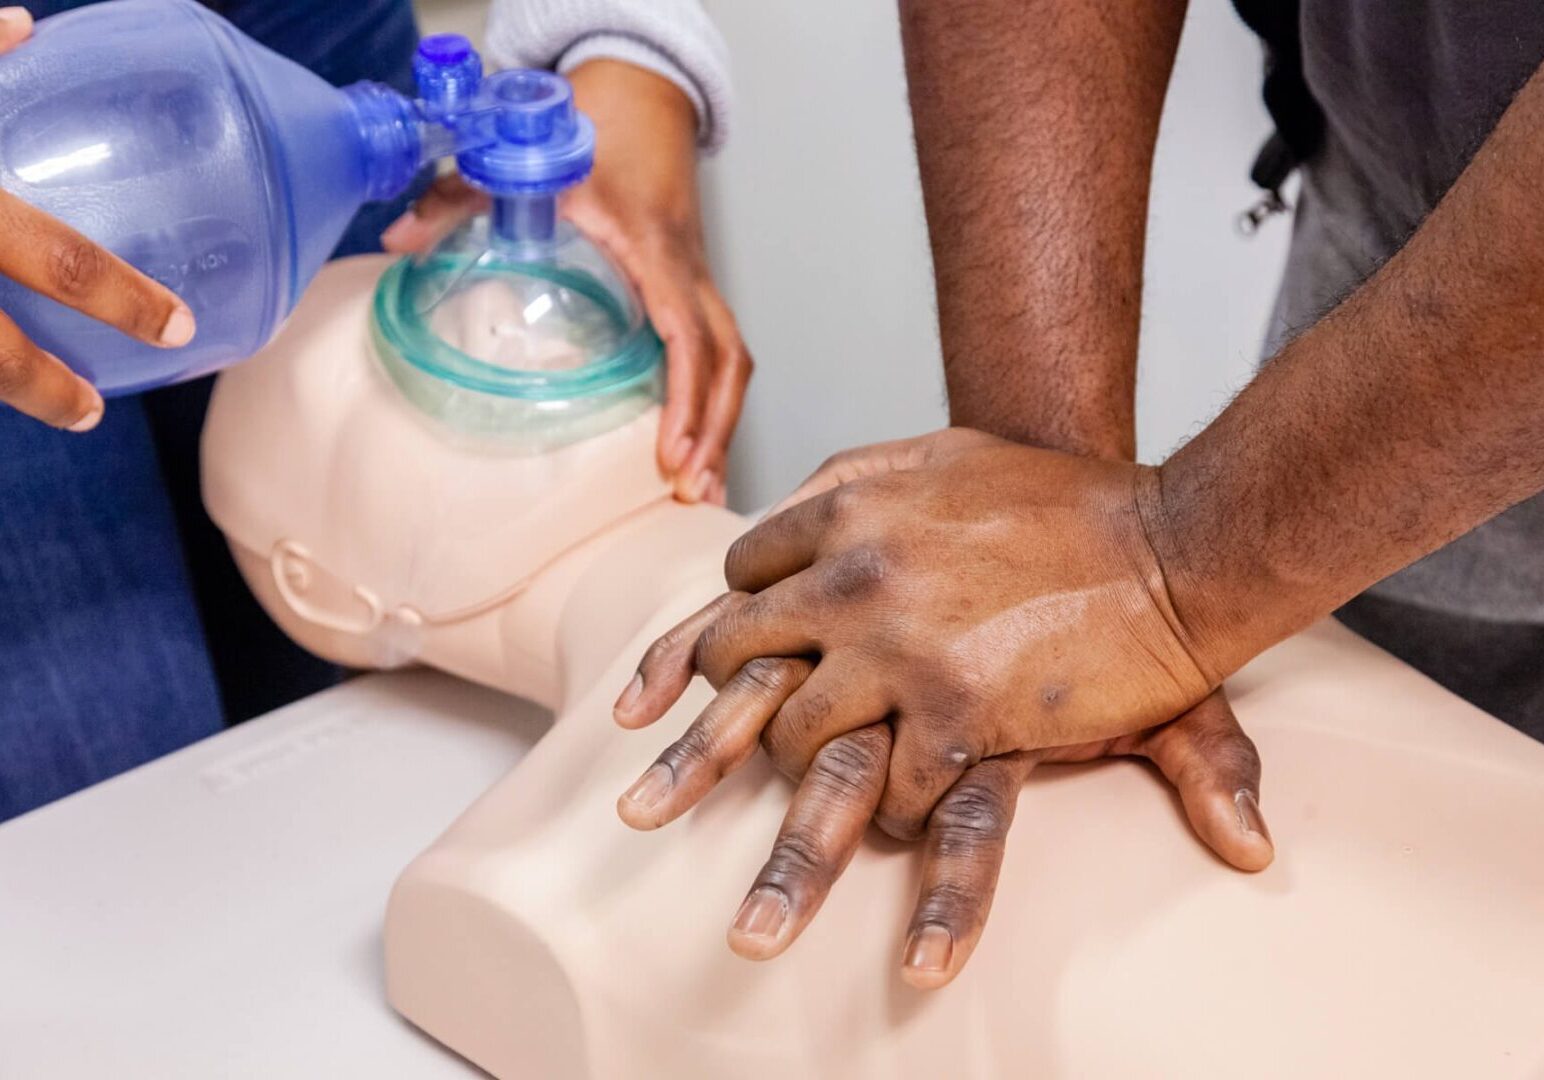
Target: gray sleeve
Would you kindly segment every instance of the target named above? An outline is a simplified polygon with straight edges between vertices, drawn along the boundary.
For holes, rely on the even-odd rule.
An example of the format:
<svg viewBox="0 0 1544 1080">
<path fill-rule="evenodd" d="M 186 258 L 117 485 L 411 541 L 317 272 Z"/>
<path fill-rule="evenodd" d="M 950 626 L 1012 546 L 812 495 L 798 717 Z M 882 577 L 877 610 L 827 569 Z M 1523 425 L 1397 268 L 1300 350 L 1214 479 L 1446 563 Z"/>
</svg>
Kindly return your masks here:
<svg viewBox="0 0 1544 1080">
<path fill-rule="evenodd" d="M 697 111 L 699 146 L 710 152 L 722 146 L 728 135 L 732 101 L 727 46 L 698 0 L 492 0 L 485 48 L 494 67 L 544 67 L 566 73 L 586 60 L 605 57 L 634 63 L 670 79 L 686 93 Z"/>
</svg>

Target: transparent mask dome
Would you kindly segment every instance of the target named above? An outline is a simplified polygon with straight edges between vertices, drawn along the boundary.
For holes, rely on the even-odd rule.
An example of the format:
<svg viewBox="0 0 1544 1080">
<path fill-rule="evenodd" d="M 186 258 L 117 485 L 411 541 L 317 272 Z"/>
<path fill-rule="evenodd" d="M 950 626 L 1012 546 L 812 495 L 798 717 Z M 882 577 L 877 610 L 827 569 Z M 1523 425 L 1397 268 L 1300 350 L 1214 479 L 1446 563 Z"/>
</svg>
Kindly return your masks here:
<svg viewBox="0 0 1544 1080">
<path fill-rule="evenodd" d="M 539 452 L 603 433 L 634 419 L 660 400 L 662 346 L 631 289 L 609 260 L 570 226 L 558 223 L 541 243 L 512 243 L 495 234 L 486 215 L 455 233 L 429 254 L 396 262 L 381 279 L 373 303 L 372 330 L 380 363 L 411 403 L 451 431 L 496 441 L 516 451 Z"/>
</svg>

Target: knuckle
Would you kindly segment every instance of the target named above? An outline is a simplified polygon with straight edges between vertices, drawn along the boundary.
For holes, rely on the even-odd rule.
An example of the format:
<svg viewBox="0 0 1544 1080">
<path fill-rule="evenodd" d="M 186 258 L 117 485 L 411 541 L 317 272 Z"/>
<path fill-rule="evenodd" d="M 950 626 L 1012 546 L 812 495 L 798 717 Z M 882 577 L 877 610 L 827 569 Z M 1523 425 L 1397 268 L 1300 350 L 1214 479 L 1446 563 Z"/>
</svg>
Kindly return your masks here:
<svg viewBox="0 0 1544 1080">
<path fill-rule="evenodd" d="M 764 696 L 777 694 L 787 689 L 795 677 L 794 662 L 781 658 L 757 657 L 749 661 L 740 668 L 737 678 L 750 692 Z"/>
<path fill-rule="evenodd" d="M 850 458 L 850 451 L 838 451 L 826 457 L 815 471 L 821 473 L 831 472 L 840 470 Z"/>
<path fill-rule="evenodd" d="M 99 247 L 82 237 L 60 239 L 50 250 L 47 263 L 49 279 L 59 293 L 67 297 L 78 298 L 92 292 L 97 286 L 107 271 L 107 258 Z"/>
<path fill-rule="evenodd" d="M 825 690 L 814 687 L 807 687 L 796 699 L 792 699 L 777 713 L 776 724 L 780 735 L 797 740 L 806 737 L 810 732 L 820 729 L 833 710 L 835 703 L 831 695 Z"/>
<path fill-rule="evenodd" d="M 717 747 L 717 742 L 712 732 L 702 723 L 694 723 L 660 756 L 660 761 L 670 766 L 678 775 L 682 769 L 697 766 L 714 758 Z"/>
<path fill-rule="evenodd" d="M 27 348 L 17 345 L 8 345 L 0 348 L 0 398 L 7 398 L 26 389 L 36 376 L 37 359 Z"/>
<path fill-rule="evenodd" d="M 693 661 L 698 670 L 704 670 L 706 666 L 710 665 L 716 652 L 723 647 L 728 635 L 724 622 L 720 620 L 709 624 L 698 636 L 692 650 Z"/>
<path fill-rule="evenodd" d="M 721 378 L 725 381 L 744 387 L 748 383 L 754 371 L 755 363 L 744 343 L 736 334 L 726 339 L 720 339 L 718 353 L 719 370 Z"/>
<path fill-rule="evenodd" d="M 671 656 L 679 650 L 681 641 L 681 631 L 676 627 L 657 639 L 646 649 L 639 666 L 645 672 L 656 669 L 669 660 Z"/>
<path fill-rule="evenodd" d="M 882 832 L 894 839 L 905 842 L 912 842 L 921 838 L 924 832 L 924 823 L 914 815 L 881 808 L 875 815 L 874 823 Z"/>
<path fill-rule="evenodd" d="M 1190 771 L 1224 776 L 1228 778 L 1258 776 L 1261 764 L 1257 748 L 1252 740 L 1238 728 L 1219 731 L 1204 731 L 1192 734 L 1190 747 L 1193 757 Z"/>
<path fill-rule="evenodd" d="M 886 760 L 863 741 L 841 736 L 821 749 L 812 763 L 810 771 L 812 781 L 832 798 L 846 801 L 865 795 L 884 774 Z"/>
<path fill-rule="evenodd" d="M 828 590 L 835 596 L 847 599 L 863 597 L 876 591 L 884 584 L 891 571 L 890 558 L 876 546 L 864 545 L 849 550 L 832 561 L 827 572 L 826 582 Z"/>
<path fill-rule="evenodd" d="M 1261 760 L 1256 746 L 1249 737 L 1241 734 L 1224 747 L 1221 752 L 1222 765 L 1232 774 L 1247 777 L 1258 777 L 1261 770 Z"/>
<path fill-rule="evenodd" d="M 706 277 L 705 257 L 702 252 L 701 232 L 691 214 L 664 208 L 652 214 L 642 242 L 658 259 L 676 266 L 684 283 L 691 286 Z"/>
<path fill-rule="evenodd" d="M 829 522 L 833 524 L 840 524 L 858 519 L 862 512 L 864 499 L 860 488 L 853 484 L 843 484 L 830 492 L 825 501 L 826 512 Z"/>
<path fill-rule="evenodd" d="M 691 662 L 694 670 L 702 675 L 716 688 L 722 689 L 734 678 L 742 666 L 737 657 L 735 642 L 741 622 L 738 618 L 725 618 L 711 624 L 701 632 L 691 651 Z"/>
<path fill-rule="evenodd" d="M 762 876 L 774 882 L 786 882 L 790 880 L 823 881 L 830 875 L 830 866 L 824 847 L 817 833 L 802 826 L 791 826 L 777 837 Z"/>
<path fill-rule="evenodd" d="M 949 926 L 957 926 L 960 922 L 968 920 L 970 912 L 976 910 L 982 898 L 971 888 L 960 882 L 946 880 L 935 883 L 918 904 L 914 921 L 919 925 L 930 923 L 939 923 Z"/>
<path fill-rule="evenodd" d="M 932 814 L 930 826 L 938 831 L 941 844 L 953 843 L 974 846 L 996 841 L 1005 836 L 1011 823 L 1011 814 L 1002 795 L 987 785 L 968 781 L 957 785 L 938 805 Z"/>
<path fill-rule="evenodd" d="M 781 730 L 775 720 L 762 731 L 759 742 L 778 772 L 796 783 L 802 781 L 807 772 L 807 764 L 792 741 Z"/>
<path fill-rule="evenodd" d="M 725 574 L 728 583 L 732 589 L 742 582 L 745 571 L 748 567 L 752 551 L 751 538 L 754 534 L 754 530 L 737 538 L 728 548 L 725 558 Z"/>
<path fill-rule="evenodd" d="M 707 324 L 698 314 L 685 321 L 687 329 L 682 339 L 683 348 L 690 361 L 703 372 L 710 372 L 714 361 L 711 333 Z"/>
</svg>

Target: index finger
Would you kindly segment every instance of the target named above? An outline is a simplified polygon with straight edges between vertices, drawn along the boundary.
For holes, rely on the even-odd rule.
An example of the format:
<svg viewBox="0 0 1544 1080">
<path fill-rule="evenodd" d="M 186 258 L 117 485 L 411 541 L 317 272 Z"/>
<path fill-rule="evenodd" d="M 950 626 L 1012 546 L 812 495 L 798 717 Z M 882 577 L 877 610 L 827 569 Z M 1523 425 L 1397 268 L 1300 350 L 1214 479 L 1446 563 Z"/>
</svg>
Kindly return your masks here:
<svg viewBox="0 0 1544 1080">
<path fill-rule="evenodd" d="M 698 640 L 704 630 L 721 616 L 736 609 L 746 598 L 743 593 L 724 593 L 669 630 L 648 647 L 631 680 L 621 693 L 614 706 L 614 718 L 620 727 L 632 729 L 646 727 L 659 719 L 675 704 L 697 673 L 695 655 Z"/>
<path fill-rule="evenodd" d="M 50 298 L 147 343 L 168 348 L 185 345 L 194 335 L 195 323 L 191 312 L 178 296 L 77 231 L 8 192 L 0 191 L 0 235 L 6 238 L 0 254 L 0 273 L 33 291 Z"/>
<path fill-rule="evenodd" d="M 924 461 L 927 436 L 876 443 L 844 450 L 831 455 L 793 491 L 763 516 L 768 519 L 792 507 L 840 486 L 871 477 L 918 467 Z"/>
<path fill-rule="evenodd" d="M 725 575 L 731 589 L 752 593 L 757 592 L 809 568 L 819 555 L 822 542 L 844 514 L 842 507 L 853 488 L 843 486 L 835 488 L 791 507 L 756 524 L 730 546 L 725 558 Z"/>
</svg>

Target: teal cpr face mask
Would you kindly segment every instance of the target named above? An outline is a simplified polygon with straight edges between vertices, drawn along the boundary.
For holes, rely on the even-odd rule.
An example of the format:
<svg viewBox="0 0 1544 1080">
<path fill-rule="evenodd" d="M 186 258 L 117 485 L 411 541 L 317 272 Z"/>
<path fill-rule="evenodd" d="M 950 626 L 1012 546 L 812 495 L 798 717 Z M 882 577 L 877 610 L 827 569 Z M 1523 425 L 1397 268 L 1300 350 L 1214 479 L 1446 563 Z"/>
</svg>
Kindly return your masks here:
<svg viewBox="0 0 1544 1080">
<path fill-rule="evenodd" d="M 458 231 L 429 255 L 400 261 L 383 274 L 372 303 L 371 332 L 379 362 L 411 404 L 451 430 L 538 452 L 590 437 L 629 421 L 661 400 L 663 346 L 619 272 L 590 244 L 566 224 L 542 251 L 518 250 L 500 244 L 491 234 L 490 221 L 485 217 Z"/>
</svg>

